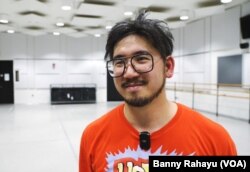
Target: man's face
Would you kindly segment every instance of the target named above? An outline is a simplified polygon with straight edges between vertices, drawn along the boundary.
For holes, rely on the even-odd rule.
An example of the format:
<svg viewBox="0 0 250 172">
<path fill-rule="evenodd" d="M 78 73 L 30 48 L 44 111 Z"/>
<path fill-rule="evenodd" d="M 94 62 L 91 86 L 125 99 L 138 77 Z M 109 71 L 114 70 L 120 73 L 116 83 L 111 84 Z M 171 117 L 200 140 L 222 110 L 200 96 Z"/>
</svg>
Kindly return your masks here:
<svg viewBox="0 0 250 172">
<path fill-rule="evenodd" d="M 123 76 L 114 79 L 115 86 L 118 91 L 127 103 L 133 106 L 140 107 L 146 105 L 154 100 L 160 94 L 161 94 L 165 84 L 165 74 L 167 69 L 164 64 L 163 60 L 160 56 L 159 52 L 147 42 L 145 38 L 135 35 L 129 35 L 118 42 L 114 48 L 114 57 L 121 56 L 125 58 L 128 58 L 127 67 Z M 140 52 L 146 52 L 152 55 L 153 59 L 153 68 L 151 72 L 138 74 L 132 67 L 130 57 Z"/>
</svg>

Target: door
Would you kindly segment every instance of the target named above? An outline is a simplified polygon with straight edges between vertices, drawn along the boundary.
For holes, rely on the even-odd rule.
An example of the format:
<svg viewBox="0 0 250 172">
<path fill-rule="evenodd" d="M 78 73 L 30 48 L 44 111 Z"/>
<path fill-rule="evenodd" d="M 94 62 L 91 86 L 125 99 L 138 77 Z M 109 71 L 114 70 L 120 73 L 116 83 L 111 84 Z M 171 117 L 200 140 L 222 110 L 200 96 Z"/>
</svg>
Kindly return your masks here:
<svg viewBox="0 0 250 172">
<path fill-rule="evenodd" d="M 122 101 L 124 100 L 120 94 L 118 92 L 115 87 L 114 82 L 112 77 L 107 73 L 107 101 Z"/>
<path fill-rule="evenodd" d="M 9 61 L 5 60 L 7 61 L 0 61 L 0 104 L 13 104 L 14 102 L 14 91 L 13 74 L 13 61 Z"/>
</svg>

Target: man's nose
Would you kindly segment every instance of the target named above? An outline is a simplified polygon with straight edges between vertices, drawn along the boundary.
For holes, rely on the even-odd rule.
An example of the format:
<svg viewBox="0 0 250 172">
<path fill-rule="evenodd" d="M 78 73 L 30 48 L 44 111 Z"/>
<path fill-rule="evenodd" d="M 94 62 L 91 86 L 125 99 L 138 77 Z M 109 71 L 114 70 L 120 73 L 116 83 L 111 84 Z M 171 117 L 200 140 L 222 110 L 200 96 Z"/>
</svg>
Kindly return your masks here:
<svg viewBox="0 0 250 172">
<path fill-rule="evenodd" d="M 131 78 L 139 76 L 139 73 L 135 71 L 135 70 L 131 63 L 128 62 L 126 65 L 125 72 L 124 71 L 124 76 L 122 77 L 127 78 Z"/>
</svg>

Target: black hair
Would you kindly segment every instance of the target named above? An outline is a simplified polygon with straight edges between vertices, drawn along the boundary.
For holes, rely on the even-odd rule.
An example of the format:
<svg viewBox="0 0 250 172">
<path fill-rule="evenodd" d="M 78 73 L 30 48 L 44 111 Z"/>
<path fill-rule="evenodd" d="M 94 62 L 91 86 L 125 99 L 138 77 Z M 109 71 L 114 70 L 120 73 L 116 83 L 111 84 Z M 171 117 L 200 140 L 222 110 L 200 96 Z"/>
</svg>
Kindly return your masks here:
<svg viewBox="0 0 250 172">
<path fill-rule="evenodd" d="M 120 40 L 129 35 L 138 35 L 143 37 L 147 39 L 156 50 L 158 50 L 162 57 L 163 58 L 164 58 L 172 54 L 173 50 L 173 41 L 174 39 L 167 24 L 167 23 L 162 20 L 154 19 L 146 19 L 146 14 L 147 16 L 148 10 L 143 9 L 145 10 L 141 10 L 135 20 L 125 20 L 117 23 L 111 30 L 108 35 L 106 47 L 106 52 L 104 57 L 105 59 L 106 60 L 113 57 L 114 48 L 115 46 Z"/>
</svg>

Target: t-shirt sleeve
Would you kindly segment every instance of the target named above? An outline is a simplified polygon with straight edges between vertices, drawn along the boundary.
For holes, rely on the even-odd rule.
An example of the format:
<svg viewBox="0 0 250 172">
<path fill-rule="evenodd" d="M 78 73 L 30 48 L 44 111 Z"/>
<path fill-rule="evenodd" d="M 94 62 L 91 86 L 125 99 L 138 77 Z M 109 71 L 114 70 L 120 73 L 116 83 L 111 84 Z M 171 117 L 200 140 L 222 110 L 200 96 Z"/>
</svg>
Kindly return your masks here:
<svg viewBox="0 0 250 172">
<path fill-rule="evenodd" d="M 236 156 L 237 154 L 237 150 L 235 145 L 233 141 L 231 141 L 228 147 L 228 149 L 229 155 Z"/>
<path fill-rule="evenodd" d="M 91 157 L 88 146 L 89 145 L 88 142 L 88 138 L 89 140 L 88 135 L 86 130 L 85 130 L 82 135 L 80 144 L 79 161 L 79 172 L 92 172 L 91 163 Z"/>
<path fill-rule="evenodd" d="M 224 130 L 224 144 L 222 144 L 223 142 L 221 141 L 221 144 L 219 144 L 221 152 L 219 153 L 220 155 L 229 156 L 235 156 L 237 155 L 237 151 L 236 146 L 233 140 L 229 134 L 228 131 Z"/>
</svg>

